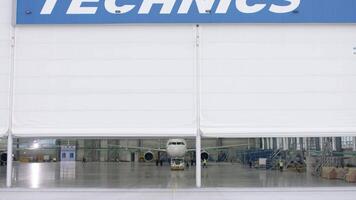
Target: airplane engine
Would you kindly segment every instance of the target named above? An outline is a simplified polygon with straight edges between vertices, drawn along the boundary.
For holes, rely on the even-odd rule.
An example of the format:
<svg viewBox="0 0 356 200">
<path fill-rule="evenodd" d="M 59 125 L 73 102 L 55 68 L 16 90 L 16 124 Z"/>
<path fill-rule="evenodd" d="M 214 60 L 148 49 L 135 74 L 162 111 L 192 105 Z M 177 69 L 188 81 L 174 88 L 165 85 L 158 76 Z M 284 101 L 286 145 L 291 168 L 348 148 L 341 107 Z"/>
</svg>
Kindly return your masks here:
<svg viewBox="0 0 356 200">
<path fill-rule="evenodd" d="M 202 151 L 201 154 L 201 159 L 204 160 L 208 160 L 209 156 L 209 153 L 206 151 Z"/>
<path fill-rule="evenodd" d="M 0 152 L 0 161 L 1 165 L 4 165 L 7 161 L 7 153 L 2 152 L 1 154 Z"/>
<path fill-rule="evenodd" d="M 152 161 L 154 158 L 154 154 L 150 151 L 149 151 L 145 153 L 144 156 L 145 161 Z"/>
</svg>

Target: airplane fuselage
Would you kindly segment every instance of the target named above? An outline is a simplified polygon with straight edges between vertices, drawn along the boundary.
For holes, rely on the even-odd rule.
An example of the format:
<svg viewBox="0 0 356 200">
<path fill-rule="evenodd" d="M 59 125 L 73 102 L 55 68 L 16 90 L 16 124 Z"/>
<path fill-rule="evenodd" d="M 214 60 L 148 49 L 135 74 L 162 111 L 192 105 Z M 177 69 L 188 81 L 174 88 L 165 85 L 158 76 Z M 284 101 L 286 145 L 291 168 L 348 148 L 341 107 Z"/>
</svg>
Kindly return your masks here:
<svg viewBox="0 0 356 200">
<path fill-rule="evenodd" d="M 183 139 L 169 139 L 167 143 L 167 153 L 168 157 L 173 158 L 180 158 L 184 157 L 187 151 L 187 144 L 185 140 Z"/>
</svg>

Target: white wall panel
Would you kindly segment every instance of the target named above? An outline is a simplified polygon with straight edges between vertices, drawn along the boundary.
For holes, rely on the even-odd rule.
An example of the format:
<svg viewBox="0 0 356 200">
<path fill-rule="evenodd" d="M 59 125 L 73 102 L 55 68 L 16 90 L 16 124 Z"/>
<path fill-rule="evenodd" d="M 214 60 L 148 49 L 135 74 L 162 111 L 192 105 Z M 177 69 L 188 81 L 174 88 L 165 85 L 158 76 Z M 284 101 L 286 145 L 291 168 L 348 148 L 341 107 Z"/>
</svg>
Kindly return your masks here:
<svg viewBox="0 0 356 200">
<path fill-rule="evenodd" d="M 252 136 L 305 135 L 341 135 L 354 134 L 356 130 L 356 57 L 352 50 L 356 45 L 356 27 L 348 25 L 203 25 L 201 32 L 202 39 L 201 54 L 201 72 L 202 94 L 201 103 L 202 111 L 201 115 L 203 132 L 207 136 L 224 136 L 235 137 Z"/>
<path fill-rule="evenodd" d="M 169 26 L 165 25 L 113 26 L 18 26 L 16 32 L 17 36 L 16 51 L 16 75 L 14 111 L 14 134 L 20 136 L 42 135 L 49 136 L 191 136 L 195 134 L 195 86 L 194 51 L 195 45 L 194 26 L 190 25 Z"/>
<path fill-rule="evenodd" d="M 0 136 L 3 136 L 6 132 L 8 128 L 9 110 L 9 76 L 11 61 L 11 34 L 12 4 L 12 0 L 2 0 L 0 3 Z"/>
</svg>

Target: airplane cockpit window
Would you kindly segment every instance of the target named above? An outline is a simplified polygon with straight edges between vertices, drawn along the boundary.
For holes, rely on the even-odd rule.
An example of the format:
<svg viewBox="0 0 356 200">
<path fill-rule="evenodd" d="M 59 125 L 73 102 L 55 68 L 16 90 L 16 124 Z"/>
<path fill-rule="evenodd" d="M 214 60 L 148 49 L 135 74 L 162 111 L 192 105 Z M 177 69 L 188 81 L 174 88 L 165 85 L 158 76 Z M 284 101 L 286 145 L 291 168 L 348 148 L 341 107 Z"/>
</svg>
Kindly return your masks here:
<svg viewBox="0 0 356 200">
<path fill-rule="evenodd" d="M 177 145 L 179 143 L 175 142 L 169 142 L 169 145 Z"/>
</svg>

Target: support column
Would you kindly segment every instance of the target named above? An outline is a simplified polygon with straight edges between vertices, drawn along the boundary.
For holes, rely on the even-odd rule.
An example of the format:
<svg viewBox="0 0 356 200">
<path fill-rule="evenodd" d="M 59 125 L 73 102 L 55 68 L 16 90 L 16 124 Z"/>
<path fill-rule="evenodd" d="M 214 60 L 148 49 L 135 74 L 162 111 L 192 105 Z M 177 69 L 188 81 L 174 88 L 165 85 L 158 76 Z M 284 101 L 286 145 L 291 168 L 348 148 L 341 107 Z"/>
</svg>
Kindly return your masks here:
<svg viewBox="0 0 356 200">
<path fill-rule="evenodd" d="M 6 181 L 6 185 L 7 187 L 11 187 L 12 185 L 12 167 L 13 161 L 12 157 L 13 151 L 13 137 L 11 132 L 8 133 L 7 151 L 7 168 Z"/>
<path fill-rule="evenodd" d="M 195 77 L 196 95 L 196 103 L 196 125 L 197 129 L 196 136 L 196 187 L 199 188 L 201 187 L 201 134 L 200 123 L 201 117 L 200 119 L 201 111 L 201 81 L 200 60 L 200 29 L 199 24 L 196 24 L 195 35 Z"/>
<path fill-rule="evenodd" d="M 198 132 L 196 136 L 196 187 L 200 188 L 201 186 L 201 139 L 200 130 L 198 130 Z"/>
<path fill-rule="evenodd" d="M 13 152 L 13 139 L 12 132 L 13 124 L 13 120 L 14 92 L 14 85 L 15 73 L 14 75 L 15 67 L 15 37 L 16 39 L 15 30 L 15 26 L 12 25 L 10 28 L 11 28 L 11 61 L 10 66 L 11 66 L 10 70 L 9 93 L 8 99 L 9 105 L 9 110 L 8 121 L 9 119 L 8 126 L 8 131 L 7 152 L 7 159 L 6 186 L 11 188 L 12 184 L 12 172 L 13 156 L 12 158 Z"/>
<path fill-rule="evenodd" d="M 281 138 L 281 146 L 282 150 L 285 150 L 285 138 Z"/>
<path fill-rule="evenodd" d="M 288 138 L 283 138 L 284 142 L 283 140 L 283 150 L 288 150 L 289 149 L 289 145 Z"/>
<path fill-rule="evenodd" d="M 263 149 L 265 149 L 265 143 L 264 138 L 261 138 L 262 148 Z"/>
<path fill-rule="evenodd" d="M 336 139 L 337 138 L 333 137 L 331 138 L 333 151 L 336 151 Z"/>
<path fill-rule="evenodd" d="M 323 137 L 320 137 L 319 139 L 319 143 L 320 151 L 322 151 L 324 147 L 324 141 Z"/>
<path fill-rule="evenodd" d="M 301 150 L 301 146 L 300 139 L 298 136 L 296 139 L 296 148 L 297 150 Z"/>
<path fill-rule="evenodd" d="M 356 137 L 353 137 L 353 151 L 356 151 Z"/>
<path fill-rule="evenodd" d="M 250 149 L 250 138 L 247 138 L 247 146 L 248 144 L 247 149 Z"/>
<path fill-rule="evenodd" d="M 280 138 L 276 138 L 276 148 L 279 149 L 280 149 Z"/>
<path fill-rule="evenodd" d="M 304 150 L 308 150 L 307 143 L 307 138 L 305 137 L 303 137 L 303 148 Z"/>
</svg>

